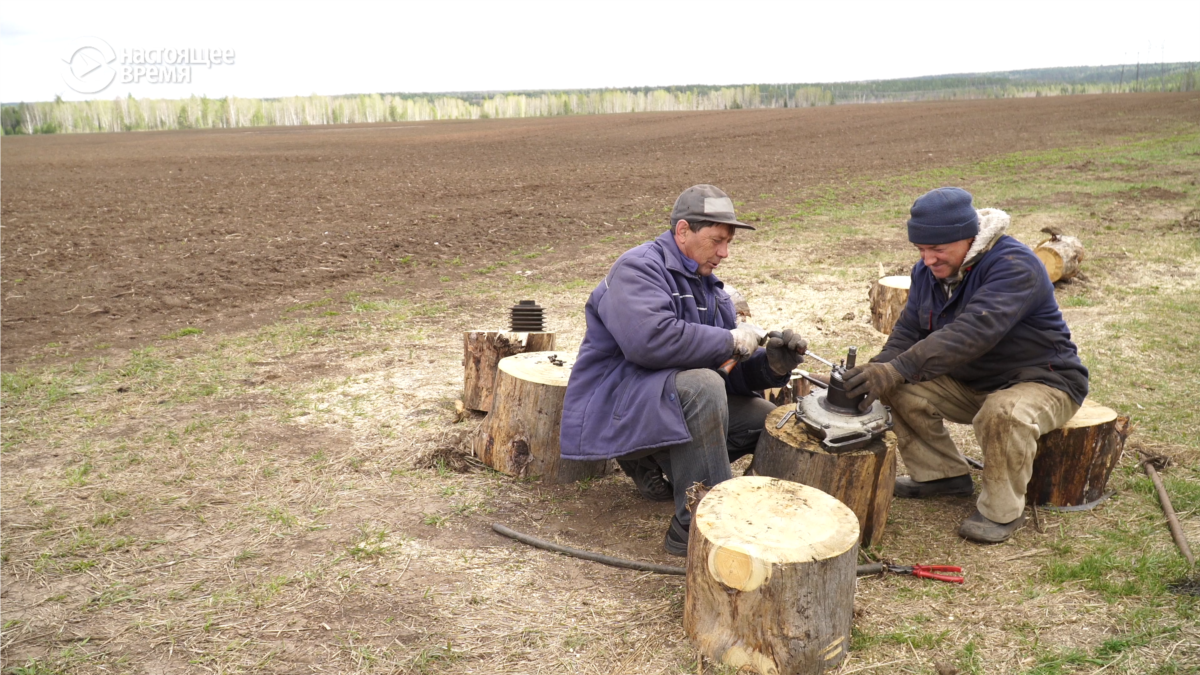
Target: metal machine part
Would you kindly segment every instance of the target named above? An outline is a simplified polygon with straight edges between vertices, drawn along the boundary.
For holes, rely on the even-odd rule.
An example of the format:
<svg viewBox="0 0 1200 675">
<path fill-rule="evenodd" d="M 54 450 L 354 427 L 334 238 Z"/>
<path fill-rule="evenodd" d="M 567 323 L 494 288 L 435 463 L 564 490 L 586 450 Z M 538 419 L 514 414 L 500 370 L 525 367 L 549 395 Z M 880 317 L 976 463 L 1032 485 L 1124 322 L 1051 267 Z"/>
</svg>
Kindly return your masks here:
<svg viewBox="0 0 1200 675">
<path fill-rule="evenodd" d="M 857 347 L 850 347 L 844 363 L 832 365 L 828 388 L 815 390 L 797 401 L 795 410 L 786 414 L 779 424 L 779 429 L 793 416 L 808 427 L 811 433 L 820 438 L 822 447 L 833 454 L 851 451 L 863 446 L 893 427 L 893 422 L 890 409 L 877 400 L 865 411 L 859 409 L 867 395 L 852 397 L 847 395 L 845 385 L 845 372 L 855 366 L 857 355 Z M 831 363 L 809 353 L 821 362 Z"/>
<path fill-rule="evenodd" d="M 544 323 L 543 308 L 539 306 L 532 300 L 520 300 L 519 304 L 510 308 L 510 329 L 514 332 L 545 332 Z"/>
</svg>

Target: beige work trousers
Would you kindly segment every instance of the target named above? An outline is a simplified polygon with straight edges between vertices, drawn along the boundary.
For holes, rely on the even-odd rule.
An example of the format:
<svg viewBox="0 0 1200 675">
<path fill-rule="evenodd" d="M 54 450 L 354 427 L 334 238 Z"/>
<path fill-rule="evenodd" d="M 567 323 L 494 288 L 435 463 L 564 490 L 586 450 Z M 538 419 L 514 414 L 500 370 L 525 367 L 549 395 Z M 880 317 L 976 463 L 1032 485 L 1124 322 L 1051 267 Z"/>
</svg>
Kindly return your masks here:
<svg viewBox="0 0 1200 675">
<path fill-rule="evenodd" d="M 892 408 L 899 451 L 912 479 L 923 482 L 969 474 L 969 467 L 947 432 L 943 421 L 973 425 L 975 434 L 984 456 L 982 491 L 977 502 L 978 510 L 991 521 L 1007 524 L 1018 518 L 1024 510 L 1026 488 L 1031 476 L 1039 436 L 1064 425 L 1080 408 L 1066 392 L 1039 383 L 1027 382 L 994 392 L 978 392 L 945 375 L 929 381 L 900 385 L 888 395 L 887 402 Z"/>
</svg>

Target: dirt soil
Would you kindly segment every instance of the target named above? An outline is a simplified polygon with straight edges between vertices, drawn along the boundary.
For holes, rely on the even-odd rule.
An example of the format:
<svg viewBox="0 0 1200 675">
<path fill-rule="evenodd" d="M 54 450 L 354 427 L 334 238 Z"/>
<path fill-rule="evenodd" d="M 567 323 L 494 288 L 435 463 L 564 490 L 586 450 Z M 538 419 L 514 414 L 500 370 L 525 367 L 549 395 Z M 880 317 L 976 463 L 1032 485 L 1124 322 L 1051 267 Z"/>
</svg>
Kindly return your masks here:
<svg viewBox="0 0 1200 675">
<path fill-rule="evenodd" d="M 670 203 L 682 188 L 699 181 L 717 184 L 743 202 L 762 194 L 812 192 L 851 177 L 899 174 L 1003 153 L 1094 142 L 1196 121 L 1196 101 L 1182 95 L 1081 97 L 691 113 L 668 113 L 489 121 L 5 138 L 2 149 L 2 356 L 6 370 L 49 342 L 71 350 L 97 341 L 133 347 L 184 325 L 203 323 L 209 332 L 270 322 L 284 306 L 322 290 L 382 274 L 402 274 L 406 293 L 438 292 L 437 272 L 416 263 L 451 259 L 478 268 L 515 247 L 554 246 L 546 262 L 577 259 L 579 247 L 607 224 Z"/>
</svg>

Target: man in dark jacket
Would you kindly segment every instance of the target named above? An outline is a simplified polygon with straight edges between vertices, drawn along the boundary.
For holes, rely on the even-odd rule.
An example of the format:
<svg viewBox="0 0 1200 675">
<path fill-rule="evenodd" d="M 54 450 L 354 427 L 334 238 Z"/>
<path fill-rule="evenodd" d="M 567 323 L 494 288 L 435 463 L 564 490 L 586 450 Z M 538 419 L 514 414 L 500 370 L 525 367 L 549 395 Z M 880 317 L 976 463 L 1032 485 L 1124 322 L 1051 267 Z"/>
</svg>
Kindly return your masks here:
<svg viewBox="0 0 1200 675">
<path fill-rule="evenodd" d="M 730 197 L 711 185 L 695 185 L 679 195 L 671 215 L 671 230 L 621 255 L 586 303 L 587 328 L 566 390 L 561 431 L 561 456 L 574 460 L 617 459 L 646 497 L 674 500 L 676 509 L 663 543 L 668 553 L 686 556 L 690 515 L 686 507 L 686 490 L 697 481 L 713 486 L 731 477 L 730 460 L 752 452 L 766 416 L 774 407 L 755 392 L 783 385 L 801 360 L 807 344 L 791 331 L 771 334 L 766 350 L 757 348 L 763 336 L 751 326 L 737 324 L 734 305 L 713 272 L 727 256 L 736 229 L 756 229 L 737 220 Z M 736 362 L 728 372 L 721 367 Z"/>
<path fill-rule="evenodd" d="M 883 350 L 867 365 L 847 372 L 848 394 L 869 393 L 867 403 L 879 397 L 892 406 L 899 451 L 911 476 L 896 479 L 895 496 L 907 498 L 974 494 L 968 465 L 945 430 L 942 419 L 972 425 L 984 455 L 982 487 L 975 512 L 959 527 L 959 535 L 976 542 L 1003 542 L 1023 523 L 1024 501 L 1039 436 L 1063 425 L 1074 415 L 1088 393 L 1088 377 L 1054 297 L 1053 287 L 1041 262 L 1030 248 L 1003 233 L 1010 222 L 1007 213 L 994 209 L 974 210 L 971 194 L 958 188 L 940 188 L 921 196 L 912 206 L 907 234 L 922 256 L 912 269 L 909 299 Z"/>
</svg>

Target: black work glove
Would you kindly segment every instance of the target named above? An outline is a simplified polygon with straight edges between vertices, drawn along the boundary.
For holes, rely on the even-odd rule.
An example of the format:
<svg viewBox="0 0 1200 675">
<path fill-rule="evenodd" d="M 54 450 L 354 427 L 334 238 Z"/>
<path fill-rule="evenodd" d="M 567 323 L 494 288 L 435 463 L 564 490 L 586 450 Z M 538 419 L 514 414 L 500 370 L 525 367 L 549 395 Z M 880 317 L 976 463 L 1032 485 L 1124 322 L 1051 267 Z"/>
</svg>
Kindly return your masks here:
<svg viewBox="0 0 1200 675">
<path fill-rule="evenodd" d="M 851 398 L 866 394 L 867 398 L 859 405 L 860 410 L 866 411 L 876 400 L 892 391 L 895 387 L 904 382 L 904 378 L 891 363 L 870 363 L 848 370 L 843 376 L 847 395 Z"/>
<path fill-rule="evenodd" d="M 789 328 L 781 332 L 777 331 L 769 332 L 766 344 L 766 351 L 769 367 L 774 374 L 781 376 L 791 373 L 802 361 L 807 348 L 807 342 Z"/>
</svg>

